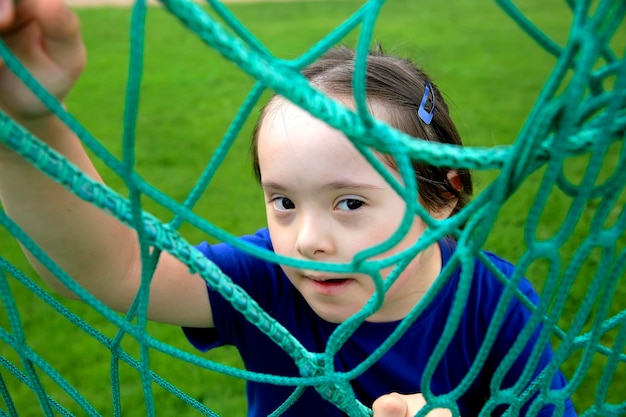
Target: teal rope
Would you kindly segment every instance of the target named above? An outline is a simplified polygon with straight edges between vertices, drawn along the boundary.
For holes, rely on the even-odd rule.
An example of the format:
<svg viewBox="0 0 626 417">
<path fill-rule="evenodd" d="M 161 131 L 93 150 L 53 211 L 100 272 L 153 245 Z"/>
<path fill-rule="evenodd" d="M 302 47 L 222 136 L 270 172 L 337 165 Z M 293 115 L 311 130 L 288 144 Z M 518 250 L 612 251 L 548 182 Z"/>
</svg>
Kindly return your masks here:
<svg viewBox="0 0 626 417">
<path fill-rule="evenodd" d="M 623 21 L 626 10 L 625 2 L 601 0 L 590 17 L 591 1 L 568 2 L 575 15 L 569 41 L 563 48 L 534 26 L 509 0 L 496 1 L 542 48 L 559 59 L 518 138 L 513 146 L 490 149 L 434 144 L 409 137 L 372 118 L 364 101 L 364 53 L 369 47 L 375 22 L 384 1 L 371 0 L 300 58 L 290 61 L 277 60 L 220 2 L 208 1 L 232 32 L 206 15 L 197 5 L 181 0 L 162 0 L 167 9 L 202 40 L 258 80 L 201 177 L 183 204 L 179 204 L 153 188 L 134 172 L 135 125 L 139 107 L 146 3 L 137 2 L 133 13 L 129 75 L 127 87 L 122 162 L 114 158 L 31 77 L 0 41 L 0 57 L 83 141 L 85 145 L 124 179 L 129 190 L 128 200 L 89 179 L 59 155 L 0 113 L 0 141 L 84 200 L 92 203 L 137 230 L 144 262 L 140 291 L 125 319 L 118 317 L 69 278 L 0 211 L 0 223 L 37 256 L 63 283 L 120 328 L 114 339 L 106 339 L 44 295 L 39 296 L 112 351 L 111 369 L 115 416 L 121 415 L 118 367 L 120 359 L 140 371 L 148 416 L 155 414 L 151 385 L 153 380 L 184 399 L 185 395 L 149 371 L 149 349 L 155 349 L 206 368 L 255 381 L 298 386 L 291 395 L 272 415 L 281 415 L 297 400 L 306 386 L 312 386 L 350 416 L 366 416 L 372 412 L 357 401 L 348 382 L 366 370 L 393 345 L 433 299 L 455 268 L 464 265 L 450 316 L 437 349 L 428 362 L 422 383 L 428 404 L 417 416 L 422 416 L 434 407 L 447 407 L 467 389 L 485 362 L 510 302 L 515 296 L 532 310 L 532 318 L 501 363 L 491 381 L 492 396 L 481 415 L 504 403 L 511 404 L 508 413 L 515 416 L 526 399 L 538 391 L 528 415 L 534 415 L 546 404 L 558 404 L 573 393 L 588 370 L 595 352 L 608 357 L 596 395 L 596 405 L 583 415 L 597 412 L 615 416 L 626 409 L 626 403 L 611 405 L 604 402 L 617 365 L 625 362 L 626 310 L 608 318 L 610 301 L 599 306 L 591 332 L 579 334 L 597 299 L 610 300 L 626 268 L 626 252 L 615 253 L 615 244 L 626 228 L 624 211 L 610 228 L 603 227 L 617 200 L 616 183 L 624 187 L 626 170 L 617 170 L 602 184 L 596 185 L 602 162 L 612 143 L 623 141 L 626 128 L 626 60 L 617 58 L 607 45 Z M 278 92 L 334 127 L 343 130 L 362 154 L 409 204 L 402 222 L 392 237 L 376 247 L 359 253 L 350 263 L 333 265 L 293 260 L 250 246 L 192 214 L 193 209 L 266 87 Z M 242 314 L 291 355 L 301 371 L 302 378 L 288 378 L 237 370 L 182 353 L 145 335 L 148 290 L 155 263 L 163 250 L 175 255 L 234 305 Z M 182 222 L 188 222 L 212 236 L 266 259 L 291 266 L 339 272 L 357 271 L 371 275 L 378 291 L 360 312 L 339 326 L 330 338 L 324 354 L 311 354 L 241 290 L 175 232 Z M 531 173 L 548 166 L 525 227 L 524 236 L 528 249 L 510 280 L 494 269 L 493 273 L 507 286 L 488 329 L 487 336 L 468 375 L 452 393 L 434 397 L 429 382 L 458 325 L 471 283 L 474 258 L 490 263 L 479 251 L 493 226 L 499 208 Z M 413 256 L 448 233 L 459 239 L 458 249 L 429 292 L 381 346 L 353 370 L 343 373 L 335 372 L 332 358 L 362 321 L 382 304 L 382 296 Z M 417 188 L 410 160 L 441 166 L 476 169 L 501 169 L 501 175 L 460 214 L 451 219 L 435 222 L 417 202 Z M 298 72 L 355 27 L 361 25 L 354 82 L 355 113 L 311 88 Z M 20 353 L 26 373 L 13 368 L 12 373 L 29 385 L 37 395 L 45 415 L 68 411 L 47 396 L 34 370 L 34 364 L 59 381 L 64 381 L 28 347 L 20 329 L 20 323 L 4 273 L 0 277 L 0 292 L 15 335 L 0 331 L 0 337 Z M 596 247 L 605 248 L 587 295 L 566 333 L 556 325 L 577 272 Z M 534 237 L 544 207 L 555 185 L 574 200 L 560 229 L 550 239 L 539 242 Z M 557 253 L 582 216 L 586 201 L 603 198 L 592 222 L 593 235 L 583 243 L 566 264 Z M 516 285 L 528 267 L 537 259 L 549 259 L 551 272 L 536 308 L 520 293 Z M 504 391 L 499 388 L 500 383 L 539 323 L 544 326 L 518 384 Z M 576 349 L 585 348 L 582 360 L 567 388 L 558 392 L 548 390 L 545 381 L 550 381 L 560 364 Z M 430 227 L 418 242 L 401 253 L 385 259 L 372 259 L 395 245 L 407 231 L 415 213 Z M 589 167 L 580 184 L 570 184 L 561 171 L 566 158 L 591 152 Z M 562 339 L 553 361 L 540 376 L 531 381 L 531 372 L 552 333 Z M 141 210 L 141 195 L 147 195 L 177 215 L 167 226 Z M 394 155 L 403 181 L 399 183 L 371 152 L 371 148 Z M 128 334 L 141 342 L 139 362 L 121 351 L 120 342 Z M 621 325 L 612 348 L 601 345 L 601 336 Z M 71 386 L 63 387 L 91 415 L 98 415 Z M 0 378 L 0 392 L 11 414 L 15 411 L 4 381 Z M 389 277 L 383 281 L 377 270 L 398 263 Z M 616 76 L 614 91 L 603 91 L 603 81 Z M 187 402 L 209 415 L 216 414 L 186 397 Z M 573 68 L 575 74 L 563 90 L 563 81 Z M 23 284 L 30 281 L 21 274 L 11 271 Z M 596 70 L 599 58 L 608 61 Z M 622 146 L 621 166 L 626 158 Z M 14 367 L 1 358 L 6 368 Z M 136 315 L 137 325 L 129 324 Z"/>
<path fill-rule="evenodd" d="M 12 415 L 16 415 L 17 412 L 6 383 L 0 372 L 0 395 L 2 398 L 8 411 Z M 8 415 L 1 411 L 3 416 Z M 1 357 L 0 360 L 4 360 Z"/>
</svg>

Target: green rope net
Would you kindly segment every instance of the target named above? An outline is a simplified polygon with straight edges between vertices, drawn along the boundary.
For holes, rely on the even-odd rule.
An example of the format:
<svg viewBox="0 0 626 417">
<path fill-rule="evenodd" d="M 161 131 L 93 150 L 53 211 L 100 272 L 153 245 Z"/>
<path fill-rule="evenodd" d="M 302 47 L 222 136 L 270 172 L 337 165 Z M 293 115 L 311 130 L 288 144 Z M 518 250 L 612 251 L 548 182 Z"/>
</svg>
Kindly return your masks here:
<svg viewBox="0 0 626 417">
<path fill-rule="evenodd" d="M 536 27 L 511 1 L 503 0 L 496 2 L 542 47 L 558 60 L 516 141 L 510 146 L 487 148 L 446 146 L 413 139 L 360 111 L 353 112 L 332 102 L 308 84 L 298 72 L 360 25 L 357 51 L 360 57 L 368 49 L 383 1 L 371 0 L 299 58 L 290 61 L 276 59 L 219 1 L 207 0 L 219 21 L 193 2 L 182 0 L 161 0 L 166 9 L 206 43 L 257 81 L 195 186 L 183 203 L 177 203 L 135 173 L 135 129 L 138 113 L 147 7 L 138 0 L 132 13 L 130 66 L 126 100 L 122 161 L 114 157 L 32 78 L 1 42 L 0 57 L 81 139 L 88 149 L 122 178 L 130 192 L 127 198 L 90 179 L 43 143 L 0 112 L 0 141 L 81 198 L 106 211 L 137 230 L 143 253 L 143 282 L 131 311 L 124 317 L 113 312 L 79 286 L 1 210 L 0 224 L 72 290 L 119 329 L 113 337 L 106 336 L 62 305 L 6 259 L 0 255 L 0 299 L 10 325 L 0 329 L 0 395 L 5 403 L 0 415 L 17 415 L 13 394 L 3 375 L 10 374 L 36 395 L 42 415 L 73 415 L 41 381 L 44 374 L 79 405 L 82 414 L 99 415 L 99 411 L 40 354 L 46 348 L 29 346 L 9 282 L 18 281 L 110 351 L 114 415 L 121 415 L 123 391 L 118 373 L 122 362 L 140 372 L 147 415 L 156 415 L 153 387 L 160 386 L 206 416 L 217 413 L 162 378 L 150 368 L 150 351 L 158 351 L 203 368 L 244 379 L 293 386 L 295 392 L 273 415 L 281 415 L 307 386 L 311 385 L 350 416 L 370 415 L 370 410 L 356 400 L 348 381 L 363 372 L 395 342 L 433 298 L 454 266 L 471 264 L 476 255 L 489 264 L 480 251 L 494 225 L 495 215 L 528 176 L 542 170 L 541 184 L 524 226 L 525 250 L 503 297 L 524 297 L 515 291 L 515 284 L 537 260 L 550 263 L 538 308 L 523 300 L 533 310 L 532 324 L 544 323 L 538 346 L 551 339 L 558 341 L 547 375 L 575 354 L 580 359 L 565 389 L 556 393 L 539 390 L 539 399 L 555 401 L 571 396 L 581 384 L 596 355 L 604 356 L 604 366 L 592 392 L 583 393 L 594 401 L 581 415 L 626 416 L 626 397 L 616 404 L 607 400 L 607 392 L 624 381 L 614 380 L 616 369 L 626 361 L 626 308 L 614 313 L 609 308 L 626 268 L 626 253 L 622 241 L 626 223 L 621 197 L 626 181 L 626 148 L 620 145 L 626 129 L 626 59 L 617 57 L 610 45 L 624 18 L 626 7 L 624 0 L 566 1 L 574 17 L 567 43 L 562 47 Z M 438 166 L 500 171 L 498 176 L 458 215 L 441 222 L 433 222 L 415 248 L 422 249 L 446 235 L 455 235 L 459 243 L 453 259 L 432 288 L 385 343 L 351 372 L 339 373 L 332 371 L 332 355 L 371 312 L 390 283 L 377 279 L 378 295 L 356 315 L 337 328 L 323 354 L 309 352 L 206 258 L 200 255 L 177 231 L 184 222 L 217 239 L 231 243 L 264 258 L 298 266 L 297 262 L 238 242 L 234 236 L 193 213 L 193 208 L 264 92 L 269 89 L 285 97 L 344 133 L 366 154 L 369 147 L 395 155 L 406 186 L 394 185 L 406 201 L 416 201 L 410 159 Z M 146 331 L 147 296 L 152 266 L 162 250 L 170 252 L 209 283 L 292 357 L 303 373 L 299 379 L 257 374 L 199 357 L 157 340 Z M 536 232 L 543 208 L 555 188 L 572 199 L 570 207 L 564 207 L 565 220 L 551 238 L 540 240 Z M 565 328 L 558 322 L 581 265 L 598 249 L 602 253 L 595 272 L 585 277 L 589 289 Z M 408 229 L 404 223 L 393 238 L 374 250 L 361 253 L 350 264 L 335 266 L 338 271 L 372 272 L 381 268 L 373 256 L 389 249 Z M 456 299 L 437 352 L 444 351 L 459 321 L 472 270 L 464 269 Z M 596 208 L 590 219 L 587 237 L 566 257 L 561 250 L 591 202 Z M 436 397 L 430 392 L 424 392 L 430 406 L 449 406 L 471 382 L 487 357 L 481 354 L 469 374 L 455 392 Z M 146 196 L 177 214 L 167 225 L 141 209 L 141 196 Z M 588 165 L 578 184 L 568 180 L 564 169 L 567 159 L 580 155 L 588 156 Z M 617 167 L 607 179 L 598 180 L 607 152 L 619 152 Z M 499 369 L 503 374 L 517 357 L 525 344 L 515 343 Z M 138 355 L 131 355 L 121 348 L 122 338 L 135 338 L 139 347 Z M 428 360 L 425 377 L 426 387 L 441 356 L 437 353 Z M 484 409 L 507 399 L 509 393 L 496 391 Z M 361 82 L 357 81 L 357 109 L 365 108 Z M 493 330 L 501 326 L 506 304 L 492 320 Z M 19 363 L 13 363 L 4 354 L 11 348 Z M 357 75 L 363 68 L 363 60 L 357 60 Z M 385 171 L 378 161 L 370 158 L 377 169 Z M 534 416 L 540 407 L 529 410 Z M 604 336 L 614 334 L 609 343 Z"/>
</svg>

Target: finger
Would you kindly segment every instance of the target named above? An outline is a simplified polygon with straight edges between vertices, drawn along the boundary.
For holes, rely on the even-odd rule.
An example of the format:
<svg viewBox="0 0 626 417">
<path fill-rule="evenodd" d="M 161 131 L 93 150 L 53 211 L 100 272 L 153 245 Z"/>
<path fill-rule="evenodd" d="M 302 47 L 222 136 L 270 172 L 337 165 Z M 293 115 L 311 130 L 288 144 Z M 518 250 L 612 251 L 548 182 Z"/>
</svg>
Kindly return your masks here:
<svg viewBox="0 0 626 417">
<path fill-rule="evenodd" d="M 397 393 L 393 393 L 384 395 L 375 400 L 372 406 L 373 413 L 373 417 L 408 417 L 408 405 L 403 396 Z"/>
<path fill-rule="evenodd" d="M 13 4 L 14 0 L 0 0 L 0 31 L 7 28 L 10 25 L 14 18 L 14 8 Z"/>
</svg>

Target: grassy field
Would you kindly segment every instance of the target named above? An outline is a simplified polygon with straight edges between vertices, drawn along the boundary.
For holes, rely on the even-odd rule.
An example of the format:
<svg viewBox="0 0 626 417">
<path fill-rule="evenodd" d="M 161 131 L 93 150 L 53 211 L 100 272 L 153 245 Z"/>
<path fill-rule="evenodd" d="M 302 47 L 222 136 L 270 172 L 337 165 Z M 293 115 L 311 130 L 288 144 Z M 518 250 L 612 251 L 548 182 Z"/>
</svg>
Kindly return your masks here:
<svg viewBox="0 0 626 417">
<path fill-rule="evenodd" d="M 536 45 L 492 1 L 450 0 L 445 2 L 423 1 L 392 1 L 384 7 L 376 27 L 375 40 L 391 51 L 415 58 L 447 94 L 455 120 L 468 146 L 503 146 L 514 141 L 556 60 Z M 137 170 L 147 181 L 177 201 L 182 201 L 191 189 L 252 86 L 254 81 L 208 48 L 164 11 L 153 7 L 148 16 L 141 110 L 137 127 Z M 67 103 L 74 116 L 114 154 L 121 158 L 122 121 L 129 50 L 129 10 L 104 8 L 79 11 L 89 55 L 88 67 Z M 58 314 L 19 284 L 9 279 L 29 345 L 74 386 L 103 415 L 112 415 L 108 350 Z M 311 2 L 231 5 L 231 10 L 278 58 L 294 58 L 312 46 L 357 9 L 360 1 L 319 1 Z M 251 123 L 247 124 L 207 191 L 193 211 L 235 235 L 251 232 L 264 225 L 263 200 L 252 175 L 248 154 Z M 153 350 L 150 359 L 151 368 L 185 392 L 224 416 L 245 415 L 244 381 L 193 366 Z M 515 262 L 525 251 L 523 230 L 527 213 L 537 194 L 542 172 L 531 175 L 497 214 L 497 220 L 485 247 Z M 528 0 L 523 8 L 529 17 L 559 42 L 565 41 L 572 18 L 564 2 Z M 120 371 L 124 415 L 146 414 L 139 374 L 123 364 Z M 589 288 L 589 280 L 601 257 L 595 252 L 584 265 L 570 293 L 560 324 L 566 329 Z M 543 240 L 555 233 L 562 223 L 570 200 L 556 192 L 543 212 L 536 237 Z M 34 394 L 4 370 L 0 371 L 21 416 L 32 416 L 41 414 Z M 593 366 L 572 397 L 579 412 L 593 404 L 595 390 L 606 360 L 595 354 Z M 192 416 L 198 413 L 162 388 L 154 388 L 157 415 Z M 565 263 L 588 232 L 589 223 L 599 202 L 589 200 L 583 216 L 561 253 Z M 116 328 L 89 307 L 78 302 L 62 301 L 66 306 L 107 336 L 115 336 Z M 154 337 L 187 352 L 193 352 L 176 327 L 150 323 L 147 330 Z M 13 238 L 0 229 L 0 254 L 34 278 Z M 53 381 L 43 378 L 47 392 L 77 415 L 85 414 Z M 626 366 L 618 366 L 606 402 L 622 403 Z M 236 352 L 226 348 L 200 355 L 220 363 L 240 367 Z M 573 181 L 580 181 L 589 157 L 583 156 L 569 160 L 565 175 Z M 614 146 L 604 162 L 601 178 L 607 178 L 616 168 L 621 146 Z M 626 284 L 622 278 L 610 310 L 612 315 L 625 308 Z M 122 194 L 127 193 L 121 180 L 98 161 L 107 183 Z M 145 209 L 167 222 L 173 214 L 147 198 L 144 202 Z M 191 243 L 205 240 L 208 236 L 186 224 L 180 231 Z M 489 171 L 476 173 L 478 192 L 488 186 L 498 173 Z M 546 266 L 537 265 L 529 270 L 529 277 L 541 290 Z M 573 375 L 581 356 L 579 351 L 562 367 L 568 376 Z M 19 357 L 1 341 L 0 354 L 19 365 Z M 138 344 L 128 336 L 121 344 L 130 354 L 137 355 Z M 10 328 L 4 310 L 0 307 L 0 327 Z M 622 194 L 614 217 L 621 213 L 626 196 Z M 354 44 L 358 32 L 350 34 L 344 42 Z M 615 331 L 602 340 L 610 346 L 615 337 Z M 623 51 L 626 36 L 622 36 L 616 51 Z"/>
</svg>

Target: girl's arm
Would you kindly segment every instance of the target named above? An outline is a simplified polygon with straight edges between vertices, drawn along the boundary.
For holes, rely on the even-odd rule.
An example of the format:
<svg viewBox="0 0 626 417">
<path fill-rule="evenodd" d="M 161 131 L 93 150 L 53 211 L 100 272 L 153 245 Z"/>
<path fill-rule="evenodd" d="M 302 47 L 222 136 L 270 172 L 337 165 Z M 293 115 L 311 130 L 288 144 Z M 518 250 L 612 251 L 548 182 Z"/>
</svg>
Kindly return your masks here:
<svg viewBox="0 0 626 417">
<path fill-rule="evenodd" d="M 84 202 L 44 175 L 19 156 L 0 144 L 0 201 L 4 210 L 54 261 L 91 293 L 113 309 L 123 312 L 128 309 L 139 287 L 141 266 L 137 237 L 134 231 L 90 204 Z M 33 75 L 55 96 L 63 100 L 83 69 L 86 59 L 78 18 L 61 0 L 20 0 L 15 7 L 12 0 L 0 0 L 0 36 Z M 148 315 L 152 320 L 193 327 L 209 327 L 213 325 L 211 311 L 204 281 L 199 276 L 190 274 L 186 266 L 170 255 L 163 253 L 152 281 Z M 102 180 L 77 137 L 57 118 L 46 109 L 40 102 L 0 61 L 0 109 L 59 152 L 93 179 Z M 33 266 L 44 280 L 62 295 L 77 298 L 30 254 L 26 253 Z"/>
</svg>

